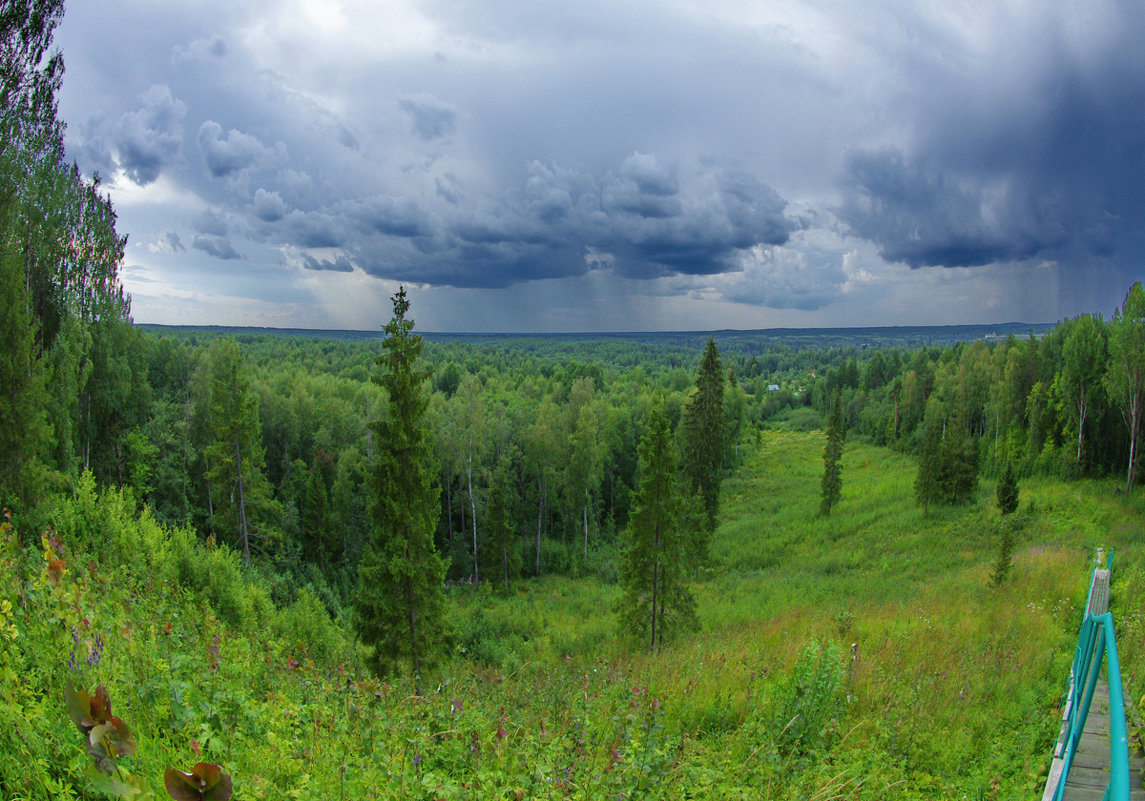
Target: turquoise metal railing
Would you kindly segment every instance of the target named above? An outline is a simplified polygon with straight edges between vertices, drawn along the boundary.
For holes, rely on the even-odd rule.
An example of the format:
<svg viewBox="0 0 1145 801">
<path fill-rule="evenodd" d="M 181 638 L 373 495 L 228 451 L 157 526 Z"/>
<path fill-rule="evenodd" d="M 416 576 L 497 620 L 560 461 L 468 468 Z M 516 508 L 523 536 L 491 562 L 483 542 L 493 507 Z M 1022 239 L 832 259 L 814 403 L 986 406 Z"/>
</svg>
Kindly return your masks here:
<svg viewBox="0 0 1145 801">
<path fill-rule="evenodd" d="M 1109 781 L 1103 798 L 1109 801 L 1129 801 L 1129 766 L 1128 739 L 1121 676 L 1112 616 L 1110 612 L 1098 615 L 1091 614 L 1090 607 L 1094 584 L 1092 579 L 1084 617 L 1071 673 L 1068 700 L 1069 710 L 1061 741 L 1056 752 L 1064 763 L 1058 784 L 1052 797 L 1056 801 L 1062 798 L 1069 772 L 1083 733 L 1104 658 L 1109 689 L 1110 751 L 1110 768 Z M 1113 554 L 1109 555 L 1109 568 L 1112 572 Z"/>
</svg>

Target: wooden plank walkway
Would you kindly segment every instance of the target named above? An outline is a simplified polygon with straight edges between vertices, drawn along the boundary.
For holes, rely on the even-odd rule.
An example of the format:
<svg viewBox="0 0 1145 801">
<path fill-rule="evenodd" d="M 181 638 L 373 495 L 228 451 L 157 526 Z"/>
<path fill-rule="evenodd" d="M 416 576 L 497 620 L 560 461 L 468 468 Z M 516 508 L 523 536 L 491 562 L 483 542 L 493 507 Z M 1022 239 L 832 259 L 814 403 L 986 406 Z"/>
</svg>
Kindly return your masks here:
<svg viewBox="0 0 1145 801">
<path fill-rule="evenodd" d="M 1063 801 L 1102 801 L 1109 782 L 1110 764 L 1110 725 L 1109 688 L 1105 678 L 1099 677 L 1083 733 L 1073 760 L 1063 793 Z M 1108 611 L 1110 588 L 1110 571 L 1106 569 L 1094 570 L 1093 580 L 1089 594 L 1089 606 L 1086 616 L 1103 614 Z M 1130 747 L 1130 801 L 1145 801 L 1145 787 L 1143 783 L 1145 761 L 1139 749 Z M 1062 759 L 1056 753 L 1042 801 L 1052 798 L 1063 767 Z M 1063 720 L 1063 730 L 1058 746 L 1065 735 Z"/>
<path fill-rule="evenodd" d="M 1092 702 L 1084 731 L 1072 764 L 1063 795 L 1063 801 L 1101 801 L 1109 780 L 1110 751 L 1109 738 L 1109 697 L 1108 686 L 1105 679 L 1099 679 Z M 1142 783 L 1145 760 L 1136 750 L 1130 749 L 1130 801 L 1145 801 L 1145 788 Z"/>
<path fill-rule="evenodd" d="M 1110 569 L 1098 569 L 1094 571 L 1089 596 L 1088 616 L 1096 616 L 1104 614 L 1108 611 L 1110 595 Z"/>
</svg>

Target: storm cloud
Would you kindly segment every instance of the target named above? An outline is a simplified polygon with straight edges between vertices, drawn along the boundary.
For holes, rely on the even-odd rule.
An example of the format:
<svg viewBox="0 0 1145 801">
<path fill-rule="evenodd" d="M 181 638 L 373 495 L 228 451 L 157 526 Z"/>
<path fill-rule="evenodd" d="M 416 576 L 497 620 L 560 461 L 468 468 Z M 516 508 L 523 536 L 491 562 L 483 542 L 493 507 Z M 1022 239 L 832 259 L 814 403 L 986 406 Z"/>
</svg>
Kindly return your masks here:
<svg viewBox="0 0 1145 801">
<path fill-rule="evenodd" d="M 114 139 L 118 154 L 118 162 L 129 179 L 139 185 L 145 186 L 157 180 L 162 170 L 173 164 L 180 155 L 183 141 L 183 125 L 186 112 L 186 104 L 174 98 L 169 87 L 165 85 L 154 85 L 138 97 L 144 107 L 123 114 L 115 126 Z M 86 142 L 93 143 L 91 135 Z"/>
<path fill-rule="evenodd" d="M 218 1 L 153 8 L 146 29 L 109 23 L 120 0 L 110 8 L 70 7 L 58 39 L 69 65 L 61 100 L 69 151 L 85 170 L 100 170 L 118 208 L 132 263 L 168 289 L 193 287 L 200 268 L 226 294 L 216 259 L 229 260 L 238 299 L 286 265 L 297 295 L 314 298 L 293 308 L 330 328 L 374 323 L 343 318 L 337 292 L 386 295 L 399 282 L 417 285 L 429 319 L 457 329 L 537 324 L 553 299 L 583 298 L 582 321 L 566 309 L 559 324 L 613 328 L 662 319 L 674 327 L 871 324 L 1055 319 L 1087 310 L 1108 313 L 1145 266 L 1145 187 L 1145 7 L 1114 0 L 1095 0 L 1083 8 L 1005 1 L 986 7 L 934 7 L 894 0 L 862 5 L 822 0 L 744 7 L 719 0 L 702 8 L 640 1 L 620 7 L 602 0 L 485 7 L 401 0 L 384 11 L 365 3 L 239 6 Z M 673 313 L 625 315 L 623 298 L 593 303 L 603 289 Z M 149 284 L 132 305 L 147 320 Z M 501 303 L 503 314 L 469 313 L 467 308 Z"/>
<path fill-rule="evenodd" d="M 252 166 L 269 157 L 271 152 L 257 138 L 233 129 L 224 135 L 222 126 L 212 120 L 206 120 L 199 128 L 196 140 L 202 155 L 204 164 L 209 174 L 215 178 L 223 178 Z"/>
<path fill-rule="evenodd" d="M 846 159 L 842 184 L 845 197 L 836 212 L 853 233 L 876 244 L 884 258 L 914 267 L 974 267 L 1047 260 L 1062 266 L 1057 276 L 1069 288 L 1093 297 L 1094 275 L 1106 275 L 1120 293 L 1139 272 L 1145 222 L 1145 55 L 1136 44 L 1145 28 L 1145 10 L 1129 3 L 1100 4 L 1090 24 L 1079 27 L 1054 14 L 1027 28 L 1007 30 L 1013 38 L 990 52 L 970 54 L 967 42 L 949 41 L 933 54 L 912 53 L 927 81 L 925 98 L 917 86 L 918 100 L 904 117 L 914 135 L 905 147 L 855 148 Z"/>
<path fill-rule="evenodd" d="M 233 260 L 242 258 L 228 239 L 224 236 L 212 234 L 196 235 L 192 241 L 192 248 L 202 252 L 214 258 L 224 260 Z"/>
</svg>

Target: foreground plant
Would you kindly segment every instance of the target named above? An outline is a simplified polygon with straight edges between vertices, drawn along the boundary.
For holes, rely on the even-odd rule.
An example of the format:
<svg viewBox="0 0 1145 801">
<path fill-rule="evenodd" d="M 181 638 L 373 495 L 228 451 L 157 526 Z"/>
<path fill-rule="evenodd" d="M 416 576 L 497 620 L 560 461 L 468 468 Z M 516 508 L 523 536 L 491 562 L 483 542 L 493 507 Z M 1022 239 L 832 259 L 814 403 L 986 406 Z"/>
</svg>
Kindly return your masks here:
<svg viewBox="0 0 1145 801">
<path fill-rule="evenodd" d="M 84 689 L 76 690 L 69 679 L 64 686 L 64 699 L 70 717 L 87 740 L 85 751 L 93 760 L 84 774 L 96 789 L 110 795 L 123 798 L 151 797 L 145 780 L 129 776 L 118 764 L 116 759 L 136 753 L 136 744 L 126 723 L 112 714 L 111 702 L 108 692 L 101 683 L 91 695 Z"/>
<path fill-rule="evenodd" d="M 232 795 L 232 780 L 218 765 L 200 762 L 194 766 L 191 773 L 184 773 L 171 766 L 167 767 L 164 776 L 165 787 L 171 798 L 177 801 L 227 801 Z"/>
<path fill-rule="evenodd" d="M 137 747 L 126 723 L 112 714 L 109 694 L 102 684 L 97 687 L 93 696 L 83 690 L 76 690 L 69 680 L 65 685 L 64 692 L 65 701 L 70 716 L 77 727 L 89 739 L 85 750 L 94 760 L 94 765 L 102 774 L 113 775 L 117 769 L 116 757 L 132 755 Z"/>
</svg>

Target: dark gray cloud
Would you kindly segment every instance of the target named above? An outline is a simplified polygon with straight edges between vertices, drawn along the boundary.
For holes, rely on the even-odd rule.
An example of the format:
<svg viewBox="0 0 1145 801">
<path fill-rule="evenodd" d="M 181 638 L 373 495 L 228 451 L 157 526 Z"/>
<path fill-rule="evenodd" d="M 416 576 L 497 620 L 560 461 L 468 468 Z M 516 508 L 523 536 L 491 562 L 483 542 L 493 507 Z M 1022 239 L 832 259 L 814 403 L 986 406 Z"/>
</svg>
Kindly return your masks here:
<svg viewBox="0 0 1145 801">
<path fill-rule="evenodd" d="M 422 139 L 428 141 L 452 135 L 456 128 L 457 108 L 429 94 L 420 93 L 400 96 L 398 105 L 409 117 L 415 133 Z"/>
<path fill-rule="evenodd" d="M 191 219 L 192 226 L 198 233 L 210 236 L 224 237 L 228 236 L 228 224 L 226 219 L 220 212 L 207 208 Z"/>
<path fill-rule="evenodd" d="M 286 204 L 278 192 L 270 192 L 260 187 L 255 193 L 252 205 L 252 209 L 255 216 L 264 222 L 274 222 L 283 218 L 288 210 Z"/>
<path fill-rule="evenodd" d="M 992 298 L 998 319 L 1050 319 L 1080 310 L 1110 310 L 1145 263 L 1145 29 L 1145 5 L 1099 0 L 1080 7 L 1002 0 L 988 8 L 935 6 L 888 0 L 858 6 L 834 0 L 744 6 L 717 0 L 701 9 L 692 4 L 536 1 L 526 9 L 505 0 L 485 8 L 449 0 L 420 1 L 396 14 L 365 4 L 335 4 L 318 19 L 219 0 L 131 8 L 136 27 L 115 24 L 121 0 L 109 0 L 111 11 L 76 3 L 60 31 L 69 71 L 61 101 L 70 157 L 109 176 L 124 231 L 133 236 L 132 264 L 178 260 L 188 283 L 201 271 L 253 298 L 256 281 L 279 275 L 286 250 L 319 305 L 352 269 L 427 287 L 418 300 L 480 298 L 482 303 L 558 302 L 591 318 L 597 289 L 670 299 L 681 308 L 756 310 L 748 324 L 771 324 L 763 309 L 804 314 L 783 321 L 829 325 L 836 310 L 851 324 L 918 321 L 930 308 L 956 310 L 961 301 L 928 299 L 958 285 L 959 297 Z M 179 223 L 188 224 L 188 253 L 165 237 Z M 199 154 L 182 153 L 184 130 L 194 131 Z M 1037 276 L 1038 293 L 1020 289 L 1025 276 Z"/>
<path fill-rule="evenodd" d="M 217 259 L 226 260 L 233 260 L 242 258 L 225 236 L 210 234 L 203 234 L 194 236 L 191 247 Z"/>
<path fill-rule="evenodd" d="M 214 178 L 226 177 L 259 163 L 268 157 L 271 152 L 256 137 L 232 129 L 224 136 L 222 126 L 210 119 L 200 125 L 196 139 L 207 171 Z"/>
<path fill-rule="evenodd" d="M 453 173 L 446 173 L 445 175 L 435 178 L 435 192 L 436 196 L 455 206 L 459 203 L 462 198 L 460 191 L 460 183 Z"/>
<path fill-rule="evenodd" d="M 313 236 L 315 218 L 298 216 L 309 232 L 303 238 L 301 225 L 295 226 L 292 241 L 312 247 L 342 246 L 349 241 L 332 232 L 335 219 L 353 219 L 365 235 L 378 234 L 384 239 L 354 239 L 359 264 L 370 274 L 436 285 L 464 287 L 505 287 L 517 282 L 579 275 L 604 265 L 627 277 L 650 278 L 678 273 L 699 275 L 739 270 L 735 256 L 747 247 L 784 244 L 797 224 L 785 216 L 786 203 L 775 191 L 750 177 L 710 167 L 695 168 L 683 179 L 676 167 L 664 167 L 655 155 L 638 153 L 624 160 L 617 171 L 600 177 L 556 166 L 531 163 L 523 188 L 496 199 L 482 199 L 471 211 L 436 215 L 410 199 L 383 197 L 339 204 L 320 230 L 330 235 Z"/>
<path fill-rule="evenodd" d="M 155 85 L 138 97 L 143 104 L 142 108 L 124 114 L 115 126 L 114 140 L 118 153 L 118 162 L 130 179 L 138 185 L 144 186 L 155 181 L 165 167 L 169 166 L 180 156 L 183 139 L 183 123 L 187 108 L 182 101 L 175 99 L 168 85 Z"/>
<path fill-rule="evenodd" d="M 406 238 L 416 238 L 430 235 L 431 229 L 430 218 L 414 199 L 383 196 L 341 204 L 339 210 L 344 215 L 355 220 L 368 232 L 374 232 L 390 236 Z"/>
<path fill-rule="evenodd" d="M 340 247 L 346 243 L 346 233 L 343 225 L 331 214 L 323 212 L 308 212 L 296 210 L 286 215 L 282 222 L 287 234 L 287 238 L 290 243 L 301 247 L 312 248 L 325 248 Z"/>
<path fill-rule="evenodd" d="M 912 267 L 939 266 L 956 267 L 977 266 L 1035 255 L 1040 248 L 1037 242 L 1018 239 L 997 223 L 987 223 L 984 193 L 977 182 L 964 183 L 940 173 L 928 173 L 906 161 L 900 150 L 860 151 L 848 161 L 849 195 L 839 214 L 856 235 L 877 243 L 885 259 L 904 262 Z"/>
<path fill-rule="evenodd" d="M 778 309 L 817 310 L 836 302 L 847 279 L 843 266 L 843 253 L 812 247 L 772 247 L 755 249 L 743 257 L 743 271 L 730 277 L 722 287 L 724 297 L 732 301 Z"/>
<path fill-rule="evenodd" d="M 912 53 L 919 74 L 905 117 L 913 134 L 908 146 L 854 150 L 846 161 L 839 217 L 854 234 L 874 242 L 885 259 L 919 267 L 975 267 L 1042 259 L 1060 265 L 1055 275 L 1070 303 L 1101 301 L 1093 285 L 1129 283 L 1145 257 L 1145 54 L 1137 44 L 1145 28 L 1145 7 L 1122 3 L 1099 3 L 1085 27 L 1051 18 L 1039 26 L 1013 30 L 1006 45 L 974 57 L 941 41 L 932 54 Z"/>
<path fill-rule="evenodd" d="M 337 142 L 348 149 L 355 150 L 359 149 L 360 145 L 359 141 L 349 129 L 344 124 L 338 124 L 335 129 Z"/>
</svg>

